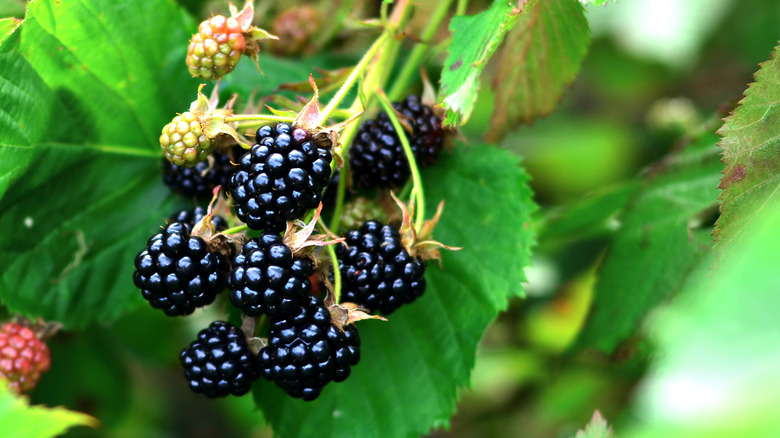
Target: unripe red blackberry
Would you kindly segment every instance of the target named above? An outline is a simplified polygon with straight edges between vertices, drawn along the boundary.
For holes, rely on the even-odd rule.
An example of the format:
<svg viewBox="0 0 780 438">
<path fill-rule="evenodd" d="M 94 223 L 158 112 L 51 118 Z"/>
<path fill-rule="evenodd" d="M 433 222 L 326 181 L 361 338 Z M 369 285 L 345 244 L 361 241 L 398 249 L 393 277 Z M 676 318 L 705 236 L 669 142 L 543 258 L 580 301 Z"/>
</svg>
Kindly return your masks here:
<svg viewBox="0 0 780 438">
<path fill-rule="evenodd" d="M 410 178 L 410 168 L 400 140 L 387 114 L 383 112 L 373 119 L 362 123 L 349 149 L 349 160 L 354 185 L 359 188 L 399 188 Z M 407 117 L 405 120 L 413 131 L 405 133 L 418 166 L 424 167 L 435 163 L 444 144 L 444 133 L 441 120 L 429 106 L 422 104 L 418 96 L 410 95 L 404 101 L 392 103 L 396 111 Z"/>
<path fill-rule="evenodd" d="M 192 36 L 188 48 L 186 62 L 191 76 L 206 79 L 217 79 L 232 71 L 235 67 L 246 48 L 246 39 L 243 33 L 244 31 L 237 20 L 233 17 L 227 18 L 221 15 L 217 15 L 200 23 L 197 33 Z"/>
<path fill-rule="evenodd" d="M 192 391 L 203 394 L 210 398 L 224 397 L 231 394 L 237 396 L 245 394 L 249 391 L 251 383 L 259 377 L 259 364 L 256 357 L 250 350 L 246 341 L 245 334 L 237 327 L 227 322 L 221 321 L 215 321 L 207 328 L 200 331 L 196 340 L 181 352 L 180 359 L 185 371 L 185 375 Z"/>
<path fill-rule="evenodd" d="M 241 252 L 233 260 L 231 274 L 227 277 L 231 303 L 242 310 L 247 316 L 257 316 L 264 314 L 272 318 L 288 316 L 297 310 L 304 303 L 311 292 L 311 283 L 309 278 L 314 272 L 313 260 L 306 258 L 295 257 L 292 250 L 287 247 L 278 233 L 266 232 L 259 237 L 253 238 L 244 244 Z"/>
<path fill-rule="evenodd" d="M 246 151 L 240 146 L 235 146 L 223 154 L 215 151 L 211 155 L 214 161 L 208 160 L 200 161 L 193 167 L 183 167 L 172 163 L 165 158 L 162 159 L 163 165 L 163 181 L 172 191 L 182 195 L 204 199 L 210 199 L 213 194 L 213 189 L 218 186 L 225 187 L 236 169 L 231 162 L 236 162 Z"/>
<path fill-rule="evenodd" d="M 226 257 L 217 251 L 212 251 L 207 243 L 199 236 L 190 236 L 190 226 L 181 222 L 175 222 L 168 225 L 159 233 L 150 238 L 145 249 L 139 253 L 134 262 L 136 269 L 133 276 L 134 284 L 141 289 L 142 295 L 155 308 L 162 309 L 168 316 L 186 315 L 191 314 L 195 309 L 213 303 L 217 294 L 225 288 L 227 271 L 229 266 Z"/>
<path fill-rule="evenodd" d="M 423 276 L 427 264 L 420 258 L 412 257 L 401 241 L 398 229 L 390 225 L 385 225 L 372 219 L 359 228 L 346 233 L 346 245 L 339 245 L 336 250 L 342 284 L 342 301 L 358 304 L 372 311 L 378 311 L 385 315 L 389 315 L 403 304 L 412 302 L 424 293 L 426 283 Z M 332 280 L 333 275 L 332 270 L 330 274 Z"/>
<path fill-rule="evenodd" d="M 314 140 L 308 131 L 283 123 L 273 126 L 264 126 L 258 129 L 255 139 L 257 143 L 240 159 L 238 169 L 228 184 L 230 194 L 235 204 L 238 217 L 251 228 L 278 231 L 285 230 L 287 222 L 300 218 L 309 210 L 317 207 L 320 202 L 322 191 L 329 182 L 331 174 L 330 164 L 332 157 L 329 144 L 323 145 Z"/>
<path fill-rule="evenodd" d="M 18 394 L 31 390 L 37 385 L 42 373 L 48 371 L 51 365 L 50 351 L 47 345 L 37 337 L 31 328 L 12 322 L 6 322 L 0 328 L 0 379 L 6 380 L 11 391 Z"/>
<path fill-rule="evenodd" d="M 316 399 L 325 385 L 332 381 L 339 382 L 347 378 L 351 371 L 351 367 L 357 364 L 360 358 L 360 341 L 356 328 L 352 324 L 343 326 L 343 331 L 337 327 L 328 310 L 319 298 L 311 296 L 306 304 L 300 307 L 297 313 L 290 317 L 272 321 L 268 334 L 268 344 L 258 355 L 262 377 L 273 381 L 291 396 L 308 401 Z"/>
</svg>

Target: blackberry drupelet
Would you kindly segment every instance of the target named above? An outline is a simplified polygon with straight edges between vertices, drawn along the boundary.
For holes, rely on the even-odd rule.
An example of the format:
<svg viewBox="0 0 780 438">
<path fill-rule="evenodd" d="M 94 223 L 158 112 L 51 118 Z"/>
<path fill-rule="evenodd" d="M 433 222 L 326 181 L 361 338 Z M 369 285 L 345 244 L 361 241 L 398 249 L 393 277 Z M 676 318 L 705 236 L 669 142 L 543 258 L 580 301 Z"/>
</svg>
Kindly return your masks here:
<svg viewBox="0 0 780 438">
<path fill-rule="evenodd" d="M 210 199 L 216 186 L 226 187 L 229 180 L 235 169 L 231 161 L 236 163 L 245 151 L 241 146 L 235 146 L 225 153 L 212 152 L 213 164 L 209 170 L 210 162 L 206 160 L 199 162 L 193 167 L 184 167 L 175 165 L 163 157 L 163 181 L 172 191 L 185 196 Z"/>
<path fill-rule="evenodd" d="M 297 313 L 293 316 L 272 321 L 268 334 L 268 344 L 258 355 L 262 376 L 273 381 L 291 396 L 308 401 L 316 399 L 325 385 L 332 381 L 341 382 L 349 376 L 352 367 L 358 363 L 360 358 L 360 342 L 357 330 L 353 325 L 345 325 L 342 332 L 334 323 L 328 310 L 319 298 L 311 296 L 305 306 L 300 307 Z"/>
<path fill-rule="evenodd" d="M 196 207 L 191 210 L 183 210 L 173 215 L 169 218 L 169 222 L 181 222 L 186 224 L 190 231 L 208 212 L 202 207 Z M 217 232 L 223 231 L 228 228 L 228 223 L 223 217 L 214 215 L 212 217 L 212 221 Z"/>
<path fill-rule="evenodd" d="M 322 192 L 329 182 L 331 174 L 330 164 L 332 157 L 329 144 L 326 148 L 314 141 L 310 133 L 300 128 L 293 128 L 290 124 L 281 123 L 275 126 L 264 126 L 258 129 L 256 136 L 256 144 L 239 160 L 239 168 L 232 176 L 228 185 L 237 210 L 238 217 L 252 229 L 263 229 L 273 231 L 285 230 L 286 222 L 301 218 L 308 210 L 316 207 L 320 203 Z"/>
<path fill-rule="evenodd" d="M 196 340 L 181 352 L 180 357 L 191 390 L 197 393 L 201 393 L 210 398 L 224 397 L 230 394 L 238 396 L 246 394 L 250 388 L 250 384 L 259 377 L 259 364 L 256 357 L 250 350 L 246 341 L 245 334 L 237 327 L 227 322 L 221 321 L 215 321 L 207 328 L 200 331 Z"/>
<path fill-rule="evenodd" d="M 159 233 L 150 238 L 145 249 L 135 259 L 135 271 L 133 277 L 135 285 L 141 289 L 143 297 L 155 308 L 161 309 L 169 316 L 187 315 L 192 313 L 195 309 L 212 303 L 220 291 L 225 287 L 229 261 L 219 252 L 211 252 L 207 244 L 201 237 L 191 236 L 189 226 L 181 222 L 175 222 L 168 225 Z"/>
<path fill-rule="evenodd" d="M 37 385 L 42 373 L 48 371 L 51 365 L 50 351 L 47 345 L 36 336 L 32 329 L 14 322 L 6 322 L 0 328 L 0 377 L 8 382 L 9 389 L 16 394 L 32 390 Z"/>
<path fill-rule="evenodd" d="M 347 232 L 345 244 L 335 248 L 342 277 L 342 300 L 360 305 L 372 311 L 378 311 L 385 315 L 389 315 L 403 304 L 412 302 L 423 294 L 426 284 L 423 275 L 426 268 L 425 260 L 411 256 L 400 240 L 399 230 L 390 225 L 383 225 L 378 221 L 372 220 L 363 224 L 360 228 Z"/>
<path fill-rule="evenodd" d="M 350 147 L 349 160 L 355 186 L 359 188 L 399 188 L 410 178 L 410 168 L 399 138 L 387 114 L 383 111 L 376 118 L 362 123 L 355 138 Z M 444 144 L 444 133 L 440 119 L 429 106 L 422 104 L 418 96 L 412 94 L 402 101 L 393 103 L 393 107 L 400 113 L 408 117 L 407 121 L 413 131 L 406 134 L 418 166 L 424 167 L 435 163 Z"/>
<path fill-rule="evenodd" d="M 231 303 L 242 310 L 247 316 L 257 316 L 265 314 L 272 318 L 288 316 L 298 310 L 311 292 L 311 282 L 309 278 L 314 272 L 314 265 L 312 259 L 295 257 L 291 249 L 287 247 L 278 233 L 265 232 L 259 237 L 253 238 L 244 244 L 241 252 L 234 259 L 228 281 Z"/>
</svg>

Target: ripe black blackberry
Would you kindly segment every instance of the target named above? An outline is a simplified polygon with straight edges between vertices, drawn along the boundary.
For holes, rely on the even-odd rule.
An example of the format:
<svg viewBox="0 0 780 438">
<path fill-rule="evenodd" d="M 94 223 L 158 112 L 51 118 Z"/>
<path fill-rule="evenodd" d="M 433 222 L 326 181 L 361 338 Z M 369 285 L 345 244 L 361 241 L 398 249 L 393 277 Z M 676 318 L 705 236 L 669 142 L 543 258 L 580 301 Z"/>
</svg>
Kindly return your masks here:
<svg viewBox="0 0 780 438">
<path fill-rule="evenodd" d="M 196 340 L 181 352 L 180 359 L 185 371 L 185 375 L 192 390 L 197 393 L 201 393 L 210 398 L 224 397 L 230 394 L 238 396 L 245 394 L 249 391 L 251 383 L 259 377 L 259 364 L 256 357 L 250 350 L 246 341 L 245 334 L 237 327 L 227 322 L 221 321 L 215 321 L 207 328 L 200 331 Z"/>
<path fill-rule="evenodd" d="M 287 316 L 297 311 L 311 292 L 311 282 L 309 278 L 314 272 L 314 263 L 309 257 L 295 257 L 292 250 L 285 243 L 279 233 L 265 232 L 259 237 L 253 238 L 244 244 L 241 252 L 234 258 L 228 280 L 231 303 L 242 310 L 249 316 L 257 316 L 265 314 L 272 318 Z"/>
<path fill-rule="evenodd" d="M 190 230 L 200 221 L 206 216 L 207 212 L 203 207 L 196 207 L 191 210 L 183 210 L 174 214 L 169 218 L 169 222 L 181 222 L 187 224 Z M 217 232 L 226 230 L 228 227 L 228 223 L 223 217 L 214 215 L 212 217 L 212 222 Z"/>
<path fill-rule="evenodd" d="M 257 143 L 239 159 L 239 168 L 232 176 L 228 185 L 239 218 L 251 228 L 275 231 L 285 230 L 286 222 L 301 218 L 308 210 L 316 207 L 320 203 L 322 192 L 330 180 L 331 173 L 330 164 L 332 157 L 327 139 L 315 141 L 309 132 L 301 128 L 293 128 L 290 124 L 281 123 L 275 126 L 264 126 L 258 129 L 255 139 Z"/>
<path fill-rule="evenodd" d="M 332 381 L 341 382 L 349 376 L 352 366 L 358 364 L 360 357 L 360 341 L 355 325 L 345 325 L 341 330 L 333 320 L 329 311 L 319 298 L 310 296 L 306 305 L 299 307 L 298 312 L 290 317 L 272 321 L 268 334 L 268 344 L 258 355 L 262 376 L 273 381 L 291 396 L 309 401 L 316 399 L 325 385 Z"/>
<path fill-rule="evenodd" d="M 410 178 L 410 168 L 399 138 L 387 114 L 383 111 L 376 118 L 362 123 L 355 138 L 350 146 L 349 161 L 355 186 L 359 188 L 399 188 Z M 431 107 L 422 104 L 418 96 L 411 95 L 402 101 L 393 103 L 395 110 L 408 117 L 405 121 L 411 126 L 412 132 L 406 134 L 418 166 L 425 167 L 436 162 L 444 143 L 444 134 L 440 118 L 435 115 Z"/>
<path fill-rule="evenodd" d="M 411 256 L 402 243 L 398 229 L 390 225 L 385 225 L 375 220 L 370 220 L 357 229 L 346 232 L 346 245 L 339 245 L 336 249 L 342 284 L 342 300 L 360 305 L 372 311 L 377 310 L 385 315 L 389 315 L 403 304 L 412 302 L 423 294 L 426 283 L 423 276 L 427 264 L 420 258 Z M 332 270 L 330 274 L 332 280 L 333 276 Z"/>
<path fill-rule="evenodd" d="M 225 287 L 228 268 L 228 259 L 218 252 L 211 252 L 207 243 L 199 236 L 190 236 L 190 227 L 182 222 L 173 222 L 165 227 L 162 231 L 150 238 L 145 249 L 138 254 L 134 263 L 136 269 L 133 276 L 134 283 L 141 291 L 144 298 L 155 308 L 162 309 L 168 316 L 186 315 L 191 314 L 195 309 L 212 303 L 220 291 Z"/>
<path fill-rule="evenodd" d="M 236 162 L 246 152 L 242 147 L 237 145 L 232 148 L 225 153 L 214 151 L 211 155 L 213 159 L 213 166 L 209 169 L 209 160 L 200 161 L 193 167 L 184 167 L 173 164 L 163 157 L 163 181 L 172 191 L 185 196 L 200 198 L 211 198 L 213 190 L 216 186 L 226 186 L 235 169 L 231 161 Z"/>
</svg>

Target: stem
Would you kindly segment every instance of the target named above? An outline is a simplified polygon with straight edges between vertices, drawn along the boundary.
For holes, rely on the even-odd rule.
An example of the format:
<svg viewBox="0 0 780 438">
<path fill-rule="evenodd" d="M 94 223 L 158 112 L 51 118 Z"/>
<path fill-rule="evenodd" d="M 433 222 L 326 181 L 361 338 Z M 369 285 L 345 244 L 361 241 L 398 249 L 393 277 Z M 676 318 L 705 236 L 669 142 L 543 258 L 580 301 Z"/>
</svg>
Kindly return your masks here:
<svg viewBox="0 0 780 438">
<path fill-rule="evenodd" d="M 245 231 L 249 229 L 247 225 L 243 224 L 238 226 L 227 229 L 223 231 L 222 230 L 222 234 L 228 235 L 235 234 Z"/>
<path fill-rule="evenodd" d="M 238 115 L 233 115 L 225 117 L 225 122 L 246 121 L 256 121 L 261 122 L 266 121 L 289 122 L 293 122 L 295 118 L 290 117 L 270 115 L 254 114 L 242 114 Z"/>
<path fill-rule="evenodd" d="M 413 188 L 411 196 L 416 206 L 415 223 L 415 229 L 420 230 L 424 221 L 425 213 L 425 208 L 423 188 L 419 172 L 415 158 L 405 132 L 388 98 L 382 91 L 377 93 L 379 100 L 388 116 L 401 142 L 412 174 Z"/>
<path fill-rule="evenodd" d="M 392 100 L 396 100 L 400 98 L 412 76 L 418 70 L 421 58 L 423 57 L 429 45 L 439 26 L 446 15 L 453 0 L 440 0 L 427 25 L 422 34 L 422 39 L 423 43 L 415 45 L 402 70 L 398 75 L 397 78 L 388 94 Z"/>
<path fill-rule="evenodd" d="M 329 254 L 332 265 L 332 270 L 334 274 L 334 284 L 333 282 L 334 290 L 334 300 L 335 304 L 340 304 L 341 286 L 341 275 L 340 270 L 338 267 L 338 262 L 337 257 L 335 251 L 334 245 L 327 245 L 327 249 Z"/>
<path fill-rule="evenodd" d="M 380 36 L 373 44 L 353 70 L 350 75 L 334 96 L 320 114 L 318 125 L 322 125 L 329 116 L 343 100 L 349 90 L 366 68 L 376 53 L 389 38 L 390 34 L 385 31 Z"/>
<path fill-rule="evenodd" d="M 468 5 L 468 0 L 458 0 L 458 2 L 456 8 L 456 15 L 461 16 L 459 15 L 464 15 L 467 9 Z"/>
</svg>

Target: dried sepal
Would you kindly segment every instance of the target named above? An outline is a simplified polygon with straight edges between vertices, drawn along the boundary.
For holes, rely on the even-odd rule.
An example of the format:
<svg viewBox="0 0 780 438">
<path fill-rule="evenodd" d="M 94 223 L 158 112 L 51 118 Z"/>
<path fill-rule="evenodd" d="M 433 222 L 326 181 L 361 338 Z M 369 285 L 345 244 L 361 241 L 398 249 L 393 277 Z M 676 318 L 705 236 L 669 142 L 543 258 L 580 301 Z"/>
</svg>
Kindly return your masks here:
<svg viewBox="0 0 780 438">
<path fill-rule="evenodd" d="M 412 202 L 409 208 L 391 192 L 390 195 L 402 212 L 402 222 L 399 231 L 402 244 L 412 257 L 419 258 L 423 260 L 441 260 L 440 248 L 454 251 L 464 249 L 461 247 L 451 247 L 432 239 L 433 231 L 441 216 L 443 211 L 444 201 L 442 200 L 437 207 L 437 211 L 433 218 L 428 220 L 424 221 L 419 231 L 415 228 L 412 218 L 414 211 L 414 203 Z"/>
<path fill-rule="evenodd" d="M 344 327 L 362 320 L 372 319 L 386 321 L 387 319 L 379 315 L 371 315 L 367 309 L 354 303 L 347 302 L 338 304 L 334 303 L 332 294 L 329 292 L 325 299 L 323 300 L 331 315 L 332 322 L 339 330 L 344 331 Z"/>
<path fill-rule="evenodd" d="M 343 242 L 346 238 L 336 236 L 329 232 L 324 234 L 313 234 L 322 210 L 322 203 L 320 203 L 311 220 L 306 224 L 299 220 L 288 222 L 286 230 L 283 237 L 284 244 L 290 248 L 295 255 L 312 256 L 313 248 L 323 246 L 335 244 Z"/>
<path fill-rule="evenodd" d="M 232 108 L 235 102 L 236 95 L 230 98 L 224 108 L 217 108 L 218 104 L 218 83 L 214 88 L 211 96 L 207 98 L 202 92 L 203 88 L 206 84 L 199 84 L 197 99 L 190 104 L 190 111 L 197 116 L 204 135 L 209 139 L 217 142 L 217 148 L 226 148 L 224 141 L 220 137 L 226 136 L 246 148 L 252 147 L 235 129 L 226 119 L 233 114 Z"/>
</svg>

